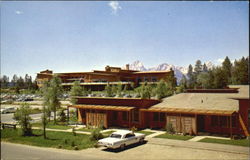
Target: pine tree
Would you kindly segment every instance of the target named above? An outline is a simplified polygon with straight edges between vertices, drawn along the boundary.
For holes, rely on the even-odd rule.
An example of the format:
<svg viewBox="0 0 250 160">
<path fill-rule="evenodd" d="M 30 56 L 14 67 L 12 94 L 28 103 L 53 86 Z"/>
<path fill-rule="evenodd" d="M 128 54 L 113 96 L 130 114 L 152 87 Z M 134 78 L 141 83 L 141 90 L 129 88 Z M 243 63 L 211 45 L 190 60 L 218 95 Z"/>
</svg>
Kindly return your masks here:
<svg viewBox="0 0 250 160">
<path fill-rule="evenodd" d="M 234 65 L 232 69 L 232 83 L 235 84 L 241 85 L 245 84 L 249 84 L 249 57 L 246 58 L 242 57 L 243 58 L 239 60 L 235 60 Z"/>
<path fill-rule="evenodd" d="M 223 60 L 222 67 L 224 73 L 225 71 L 225 75 L 227 80 L 227 84 L 231 84 L 231 78 L 232 68 L 232 64 L 229 58 L 228 57 L 227 55 L 224 61 Z"/>
<path fill-rule="evenodd" d="M 187 87 L 190 88 L 194 88 L 195 82 L 194 76 L 193 69 L 192 65 L 190 64 L 188 68 L 188 73 L 187 74 L 188 80 Z"/>
<path fill-rule="evenodd" d="M 70 100 L 72 104 L 76 104 L 77 100 L 74 96 L 82 96 L 84 91 L 83 92 L 83 88 L 80 86 L 80 82 L 78 81 L 76 81 L 73 83 L 73 87 L 72 85 L 70 92 L 71 100 Z"/>
<path fill-rule="evenodd" d="M 208 72 L 208 69 L 205 63 L 204 63 L 202 71 L 204 72 Z"/>
<path fill-rule="evenodd" d="M 203 68 L 202 70 L 202 64 L 200 60 L 197 60 L 195 66 L 194 71 L 197 76 L 198 76 L 198 74 L 202 72 Z"/>
<path fill-rule="evenodd" d="M 57 109 L 59 109 L 61 104 L 59 100 L 59 98 L 62 94 L 62 92 L 61 79 L 57 76 L 55 76 L 51 79 L 49 89 L 50 100 L 50 104 L 52 111 L 53 109 L 54 115 L 54 124 L 56 124 L 56 113 Z"/>
</svg>

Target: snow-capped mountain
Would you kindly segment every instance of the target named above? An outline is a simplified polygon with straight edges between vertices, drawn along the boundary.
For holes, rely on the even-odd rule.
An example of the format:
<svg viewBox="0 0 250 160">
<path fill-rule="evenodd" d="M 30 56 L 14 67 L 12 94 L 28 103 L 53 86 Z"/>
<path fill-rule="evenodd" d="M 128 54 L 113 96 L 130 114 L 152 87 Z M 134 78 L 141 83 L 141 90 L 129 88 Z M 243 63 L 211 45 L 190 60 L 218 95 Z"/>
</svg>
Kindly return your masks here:
<svg viewBox="0 0 250 160">
<path fill-rule="evenodd" d="M 129 67 L 131 70 L 146 71 L 168 71 L 172 68 L 174 72 L 177 79 L 177 83 L 178 82 L 181 80 L 182 76 L 187 74 L 188 70 L 188 67 L 176 66 L 175 66 L 171 64 L 163 63 L 158 65 L 158 66 L 147 68 L 143 65 L 143 63 L 138 60 L 129 65 Z M 215 66 L 214 65 L 212 62 L 205 62 L 206 65 L 208 69 L 210 69 Z"/>
<path fill-rule="evenodd" d="M 144 67 L 143 63 L 138 60 L 136 61 L 131 64 L 129 64 L 129 68 L 132 70 L 144 71 L 148 70 Z"/>
</svg>

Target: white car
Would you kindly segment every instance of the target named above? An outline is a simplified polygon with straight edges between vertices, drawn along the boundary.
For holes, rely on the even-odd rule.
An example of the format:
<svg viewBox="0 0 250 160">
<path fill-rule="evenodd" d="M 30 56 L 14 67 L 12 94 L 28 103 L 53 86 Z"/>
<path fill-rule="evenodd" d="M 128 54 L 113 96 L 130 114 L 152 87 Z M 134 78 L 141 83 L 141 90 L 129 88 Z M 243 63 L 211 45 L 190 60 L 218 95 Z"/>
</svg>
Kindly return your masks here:
<svg viewBox="0 0 250 160">
<path fill-rule="evenodd" d="M 14 113 L 16 110 L 17 109 L 13 107 L 9 107 L 7 108 L 1 108 L 1 112 L 2 114 L 7 113 Z"/>
<path fill-rule="evenodd" d="M 112 133 L 109 137 L 99 140 L 98 142 L 98 146 L 103 146 L 108 148 L 115 149 L 119 148 L 124 149 L 125 147 L 126 146 L 137 143 L 142 143 L 144 142 L 145 134 L 138 133 L 134 133 L 131 131 L 125 130 L 121 130 L 123 131 L 119 131 Z"/>
</svg>

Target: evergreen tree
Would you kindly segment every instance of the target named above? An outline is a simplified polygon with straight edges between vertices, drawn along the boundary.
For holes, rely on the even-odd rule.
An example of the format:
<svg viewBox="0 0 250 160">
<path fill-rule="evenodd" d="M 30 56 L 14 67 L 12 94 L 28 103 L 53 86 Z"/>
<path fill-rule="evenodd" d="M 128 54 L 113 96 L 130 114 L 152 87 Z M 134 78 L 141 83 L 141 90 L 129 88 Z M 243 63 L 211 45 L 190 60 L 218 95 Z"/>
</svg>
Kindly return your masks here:
<svg viewBox="0 0 250 160">
<path fill-rule="evenodd" d="M 214 87 L 217 88 L 225 88 L 227 85 L 227 78 L 224 71 L 223 71 L 222 67 L 217 67 L 213 70 L 214 74 Z"/>
<path fill-rule="evenodd" d="M 157 99 L 161 99 L 167 96 L 169 96 L 173 93 L 170 91 L 170 86 L 167 85 L 163 79 L 161 79 L 159 83 L 157 85 L 155 90 L 157 97 Z"/>
<path fill-rule="evenodd" d="M 208 72 L 208 69 L 205 63 L 204 62 L 202 71 L 204 72 Z"/>
<path fill-rule="evenodd" d="M 28 136 L 32 135 L 32 133 L 31 120 L 32 120 L 30 116 L 31 112 L 31 109 L 29 105 L 27 104 L 22 104 L 20 108 L 18 108 L 14 114 L 14 118 L 18 123 L 21 127 L 22 131 L 22 135 L 24 136 Z"/>
<path fill-rule="evenodd" d="M 174 92 L 176 90 L 177 82 L 175 77 L 174 72 L 171 67 L 170 71 L 170 75 L 165 78 L 165 80 L 168 84 L 170 88 L 170 90 Z"/>
<path fill-rule="evenodd" d="M 80 81 L 75 81 L 73 84 L 72 88 L 71 86 L 70 95 L 71 96 L 70 101 L 72 104 L 76 104 L 77 100 L 75 97 L 76 96 L 82 96 L 84 91 L 83 90 L 81 86 L 80 85 Z"/>
<path fill-rule="evenodd" d="M 106 96 L 109 97 L 113 96 L 112 95 L 112 89 L 110 85 L 108 83 L 105 87 Z"/>
<path fill-rule="evenodd" d="M 232 83 L 235 84 L 240 85 L 238 84 L 244 85 L 249 84 L 249 57 L 246 58 L 242 57 L 243 58 L 239 60 L 235 60 L 234 65 L 232 69 Z"/>
<path fill-rule="evenodd" d="M 187 87 L 190 88 L 194 88 L 195 82 L 194 73 L 193 72 L 193 68 L 191 64 L 190 64 L 188 68 L 188 73 L 187 74 L 188 80 Z"/>
<path fill-rule="evenodd" d="M 202 87 L 203 88 L 209 88 L 209 73 L 205 72 L 203 72 L 199 74 L 197 78 L 197 81 L 198 85 Z"/>
<path fill-rule="evenodd" d="M 9 77 L 8 77 L 5 75 L 3 75 L 1 79 L 1 88 L 8 88 L 9 84 Z"/>
<path fill-rule="evenodd" d="M 232 68 L 232 64 L 229 58 L 228 57 L 227 55 L 224 61 L 223 60 L 222 67 L 224 73 L 225 71 L 226 81 L 227 79 L 227 84 L 231 84 L 231 76 Z"/>
<path fill-rule="evenodd" d="M 54 113 L 54 124 L 56 124 L 56 112 L 59 107 L 60 109 L 61 102 L 60 104 L 59 97 L 61 97 L 62 93 L 61 79 L 57 76 L 55 76 L 51 79 L 49 87 L 50 104 L 51 108 Z"/>
<path fill-rule="evenodd" d="M 198 74 L 202 72 L 203 68 L 202 69 L 202 64 L 200 60 L 197 60 L 195 66 L 194 71 L 197 76 L 198 76 Z"/>
<path fill-rule="evenodd" d="M 119 97 L 123 96 L 121 95 L 122 89 L 122 83 L 119 83 L 117 86 L 117 93 L 118 97 Z"/>
<path fill-rule="evenodd" d="M 180 81 L 180 86 L 179 84 L 180 92 L 183 92 L 187 87 L 187 79 L 185 75 L 182 75 L 182 79 Z"/>
</svg>

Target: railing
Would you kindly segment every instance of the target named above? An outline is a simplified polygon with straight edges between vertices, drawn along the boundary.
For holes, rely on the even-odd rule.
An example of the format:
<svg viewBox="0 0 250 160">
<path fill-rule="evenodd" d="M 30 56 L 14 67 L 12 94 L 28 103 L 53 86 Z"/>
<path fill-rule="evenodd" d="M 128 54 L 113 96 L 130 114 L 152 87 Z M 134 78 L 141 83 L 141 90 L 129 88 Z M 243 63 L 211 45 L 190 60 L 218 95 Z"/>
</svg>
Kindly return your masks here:
<svg viewBox="0 0 250 160">
<path fill-rule="evenodd" d="M 126 84 L 130 84 L 133 82 L 82 82 L 84 83 L 80 83 L 80 85 L 105 85 L 110 84 L 111 85 L 116 84 L 120 84 L 125 85 Z M 72 83 L 63 83 L 61 84 L 65 86 L 66 85 L 70 86 L 74 84 Z"/>
</svg>

